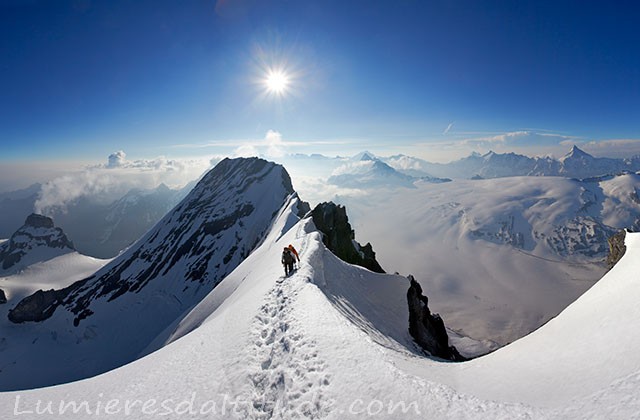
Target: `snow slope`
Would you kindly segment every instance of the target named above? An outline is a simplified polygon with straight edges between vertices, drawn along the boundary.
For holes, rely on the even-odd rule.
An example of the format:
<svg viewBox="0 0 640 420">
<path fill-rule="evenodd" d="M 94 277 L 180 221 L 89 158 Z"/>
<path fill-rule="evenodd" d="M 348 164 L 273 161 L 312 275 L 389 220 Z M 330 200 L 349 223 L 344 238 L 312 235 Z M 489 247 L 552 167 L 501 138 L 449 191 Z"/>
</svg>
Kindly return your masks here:
<svg viewBox="0 0 640 420">
<path fill-rule="evenodd" d="M 2 338 L 6 346 L 12 338 L 8 338 L 10 329 L 15 333 L 20 334 L 19 328 L 11 328 L 7 318 L 8 310 L 25 297 L 30 295 L 38 290 L 58 289 L 63 288 L 96 272 L 111 260 L 98 259 L 80 254 L 76 252 L 71 252 L 41 262 L 35 263 L 14 274 L 0 276 L 0 289 L 4 290 L 7 295 L 8 302 L 0 307 L 0 323 L 2 327 Z"/>
<path fill-rule="evenodd" d="M 494 378 L 481 386 L 463 386 L 462 388 L 479 395 L 499 395 L 501 399 L 525 401 L 538 405 L 563 405 L 568 397 L 574 398 L 582 404 L 596 408 L 591 395 L 610 391 L 627 398 L 637 411 L 640 407 L 640 400 L 631 400 L 632 395 L 624 395 L 632 383 L 639 386 L 640 362 L 640 336 L 637 332 L 637 326 L 640 319 L 640 276 L 640 233 L 628 234 L 626 241 L 627 253 L 619 263 L 586 293 L 543 327 L 524 338 L 490 355 L 473 361 L 461 371 L 460 384 L 470 384 L 470 374 L 474 369 Z M 521 381 L 524 376 L 531 383 L 537 384 L 536 393 L 526 392 L 529 386 Z M 624 405 L 625 398 L 620 398 L 620 413 L 631 408 Z M 623 382 L 627 389 L 621 389 Z"/>
<path fill-rule="evenodd" d="M 403 369 L 414 370 L 451 385 L 462 392 L 500 401 L 521 402 L 529 405 L 551 409 L 555 412 L 554 418 L 594 418 L 623 419 L 636 418 L 640 412 L 640 401 L 637 397 L 640 384 L 640 335 L 636 332 L 640 316 L 640 308 L 637 303 L 640 296 L 639 272 L 640 268 L 640 233 L 630 233 L 626 240 L 627 252 L 617 265 L 586 293 L 564 310 L 561 314 L 533 333 L 489 355 L 459 365 L 441 366 L 433 370 L 418 360 L 406 358 L 397 364 Z"/>
<path fill-rule="evenodd" d="M 341 262 L 325 249 L 309 218 L 294 226 L 293 202 L 278 217 L 266 240 L 167 335 L 167 346 L 128 365 L 87 380 L 38 390 L 0 393 L 0 417 L 5 418 L 17 413 L 24 419 L 49 418 L 89 418 L 99 409 L 106 418 L 214 418 L 218 419 L 367 418 L 369 413 L 384 419 L 458 418 L 465 419 L 632 418 L 640 407 L 634 397 L 640 381 L 640 360 L 636 355 L 640 347 L 640 336 L 633 332 L 640 319 L 637 303 L 640 286 L 637 281 L 640 234 L 629 234 L 627 254 L 607 276 L 559 316 L 533 334 L 490 355 L 463 364 L 443 363 L 420 357 L 413 352 L 404 331 L 397 331 L 407 313 L 401 298 L 406 292 L 400 276 L 380 275 Z M 283 279 L 279 259 L 281 248 L 291 242 L 301 252 L 301 268 L 290 277 Z M 60 402 L 86 403 L 75 416 L 68 407 L 63 416 L 36 414 L 37 400 L 44 404 L 51 402 L 51 412 L 58 413 Z"/>
</svg>

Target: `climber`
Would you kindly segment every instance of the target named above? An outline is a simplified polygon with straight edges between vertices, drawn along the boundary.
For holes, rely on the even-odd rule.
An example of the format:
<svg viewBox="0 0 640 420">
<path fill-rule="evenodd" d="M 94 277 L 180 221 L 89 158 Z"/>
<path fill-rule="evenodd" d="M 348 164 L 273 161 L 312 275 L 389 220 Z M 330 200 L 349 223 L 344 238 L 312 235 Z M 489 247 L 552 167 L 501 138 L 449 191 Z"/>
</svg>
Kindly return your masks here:
<svg viewBox="0 0 640 420">
<path fill-rule="evenodd" d="M 300 259 L 297 251 L 293 246 L 292 244 L 289 244 L 288 247 L 295 257 L 297 263 L 297 267 L 295 268 L 299 268 Z M 294 263 L 295 265 L 295 262 Z"/>
<path fill-rule="evenodd" d="M 283 264 L 285 271 L 285 275 L 288 276 L 292 273 L 294 266 L 295 258 L 293 254 L 289 248 L 288 247 L 284 247 L 284 249 L 282 253 L 281 262 Z"/>
</svg>

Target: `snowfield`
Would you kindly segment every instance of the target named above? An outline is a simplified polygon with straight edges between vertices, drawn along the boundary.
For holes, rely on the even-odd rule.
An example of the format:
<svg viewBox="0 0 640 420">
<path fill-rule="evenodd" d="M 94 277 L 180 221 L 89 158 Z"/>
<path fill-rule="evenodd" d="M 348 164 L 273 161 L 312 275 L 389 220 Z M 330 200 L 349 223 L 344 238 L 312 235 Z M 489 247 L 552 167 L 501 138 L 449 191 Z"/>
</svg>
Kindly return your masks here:
<svg viewBox="0 0 640 420">
<path fill-rule="evenodd" d="M 627 254 L 600 282 L 549 323 L 528 336 L 489 355 L 464 363 L 444 363 L 421 356 L 408 335 L 406 292 L 409 284 L 402 276 L 377 274 L 344 263 L 327 251 L 309 218 L 296 223 L 294 199 L 278 216 L 265 241 L 180 322 L 161 334 L 155 345 L 162 348 L 123 367 L 89 379 L 43 389 L 0 393 L 0 417 L 32 419 L 51 418 L 142 418 L 291 419 L 298 418 L 465 419 L 632 418 L 640 412 L 637 390 L 640 385 L 640 335 L 634 333 L 640 322 L 640 284 L 637 277 L 640 267 L 640 234 L 627 234 Z M 279 261 L 281 248 L 291 243 L 298 249 L 302 260 L 298 271 L 285 279 Z"/>
<path fill-rule="evenodd" d="M 108 259 L 99 259 L 83 255 L 76 252 L 70 252 L 53 258 L 47 258 L 40 253 L 41 261 L 28 266 L 17 273 L 0 277 L 0 289 L 4 289 L 10 302 L 16 302 L 40 289 L 45 290 L 63 288 L 94 273 L 112 260 Z M 0 322 L 5 323 L 9 305 L 0 306 Z"/>
</svg>

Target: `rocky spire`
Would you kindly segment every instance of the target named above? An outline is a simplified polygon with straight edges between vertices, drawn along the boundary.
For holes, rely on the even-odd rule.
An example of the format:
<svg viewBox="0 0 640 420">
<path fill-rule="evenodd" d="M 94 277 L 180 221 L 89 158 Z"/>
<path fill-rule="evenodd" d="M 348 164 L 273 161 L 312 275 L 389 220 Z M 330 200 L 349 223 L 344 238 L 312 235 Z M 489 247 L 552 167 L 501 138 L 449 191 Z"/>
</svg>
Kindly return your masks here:
<svg viewBox="0 0 640 420">
<path fill-rule="evenodd" d="M 458 351 L 454 346 L 450 346 L 447 333 L 444 322 L 438 314 L 432 314 L 428 306 L 428 297 L 423 295 L 421 285 L 409 274 L 410 287 L 407 293 L 407 298 L 409 309 L 409 332 L 419 346 L 432 356 L 453 361 L 462 361 L 466 360 Z"/>
<path fill-rule="evenodd" d="M 29 264 L 54 257 L 75 250 L 73 243 L 66 236 L 62 229 L 55 227 L 52 219 L 43 215 L 35 214 L 31 214 L 27 218 L 23 226 L 18 229 L 4 245 L 0 250 L 0 265 L 2 269 L 6 270 L 27 259 Z"/>
<path fill-rule="evenodd" d="M 323 233 L 323 242 L 328 249 L 341 259 L 346 262 L 364 267 L 372 271 L 380 273 L 384 273 L 384 271 L 375 258 L 375 254 L 370 243 L 363 246 L 355 241 L 355 234 L 348 221 L 345 207 L 336 204 L 332 202 L 326 202 L 317 205 L 311 213 L 315 225 L 318 230 Z"/>
<path fill-rule="evenodd" d="M 609 238 L 608 237 L 609 251 L 606 262 L 608 269 L 611 269 L 622 257 L 626 251 L 625 239 L 626 235 L 626 231 L 623 229 Z"/>
</svg>

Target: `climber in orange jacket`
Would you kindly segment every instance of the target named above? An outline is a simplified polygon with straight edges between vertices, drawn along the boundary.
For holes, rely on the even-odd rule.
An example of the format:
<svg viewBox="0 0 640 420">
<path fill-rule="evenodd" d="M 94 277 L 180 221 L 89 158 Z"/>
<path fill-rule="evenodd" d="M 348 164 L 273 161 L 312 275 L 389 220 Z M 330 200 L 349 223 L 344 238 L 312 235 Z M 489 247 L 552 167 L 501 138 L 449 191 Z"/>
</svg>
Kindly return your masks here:
<svg viewBox="0 0 640 420">
<path fill-rule="evenodd" d="M 295 256 L 298 267 L 299 267 L 300 258 L 299 257 L 298 253 L 295 248 L 294 248 L 292 244 L 289 244 L 288 247 L 289 249 L 293 254 Z"/>
</svg>

